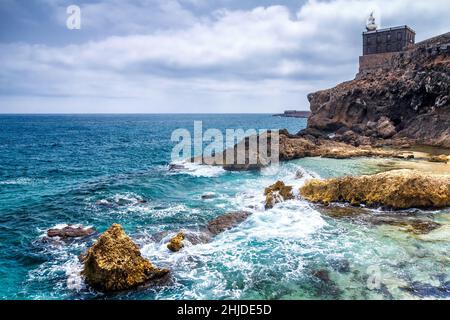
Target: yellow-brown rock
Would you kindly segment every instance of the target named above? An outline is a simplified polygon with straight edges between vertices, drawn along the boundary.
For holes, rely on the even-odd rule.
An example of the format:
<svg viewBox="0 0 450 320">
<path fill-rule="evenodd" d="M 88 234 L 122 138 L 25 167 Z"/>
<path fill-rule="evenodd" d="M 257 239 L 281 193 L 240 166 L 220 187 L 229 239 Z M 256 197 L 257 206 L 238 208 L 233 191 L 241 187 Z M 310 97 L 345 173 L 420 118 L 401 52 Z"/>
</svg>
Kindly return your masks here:
<svg viewBox="0 0 450 320">
<path fill-rule="evenodd" d="M 183 232 L 179 232 L 175 237 L 173 237 L 167 245 L 167 248 L 173 252 L 177 252 L 183 248 L 184 246 L 183 241 L 185 238 L 185 236 Z"/>
<path fill-rule="evenodd" d="M 307 181 L 300 191 L 301 196 L 310 201 L 328 204 L 332 202 L 346 202 L 356 205 L 362 203 L 372 206 L 386 206 L 394 209 L 417 208 L 441 208 L 450 206 L 450 176 L 446 175 L 438 175 L 426 174 L 413 170 L 396 170 L 373 175 L 352 177 L 350 176 L 325 180 L 313 180 Z"/>
<path fill-rule="evenodd" d="M 446 155 L 439 155 L 437 156 L 431 156 L 428 161 L 433 162 L 444 163 L 448 163 L 449 159 L 450 158 Z"/>
<path fill-rule="evenodd" d="M 122 227 L 118 224 L 113 224 L 109 229 L 102 234 L 94 245 L 88 249 L 86 256 L 84 258 L 84 268 L 82 273 L 85 277 L 87 283 L 94 288 L 103 291 L 110 291 L 127 290 L 154 281 L 160 280 L 169 273 L 169 269 L 159 269 L 152 265 L 147 259 L 143 258 L 137 245 L 127 236 Z"/>
<path fill-rule="evenodd" d="M 265 189 L 265 193 L 266 199 L 265 208 L 268 209 L 273 208 L 273 206 L 277 203 L 288 200 L 293 199 L 294 197 L 291 186 L 287 186 L 281 181 L 277 181 L 276 183 L 272 185 Z"/>
</svg>

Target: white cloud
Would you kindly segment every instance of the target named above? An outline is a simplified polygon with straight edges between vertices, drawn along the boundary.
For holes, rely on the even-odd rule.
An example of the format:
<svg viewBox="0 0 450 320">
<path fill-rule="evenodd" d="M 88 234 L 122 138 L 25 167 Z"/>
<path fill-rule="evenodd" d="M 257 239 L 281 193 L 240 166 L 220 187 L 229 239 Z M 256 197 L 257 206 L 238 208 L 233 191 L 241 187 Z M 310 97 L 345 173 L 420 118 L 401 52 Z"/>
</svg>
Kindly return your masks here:
<svg viewBox="0 0 450 320">
<path fill-rule="evenodd" d="M 448 31 L 449 7 L 446 0 L 415 1 L 395 0 L 366 1 L 356 0 L 308 1 L 295 13 L 282 6 L 258 7 L 251 10 L 218 10 L 207 16 L 195 16 L 182 7 L 178 1 L 141 0 L 132 5 L 113 0 L 108 2 L 85 6 L 82 13 L 87 17 L 83 28 L 101 29 L 108 28 L 117 16 L 119 22 L 112 26 L 117 34 L 126 33 L 126 35 L 110 36 L 102 40 L 61 47 L 50 47 L 45 45 L 13 44 L 0 44 L 0 59 L 4 62 L 0 74 L 3 95 L 8 97 L 9 106 L 13 105 L 14 96 L 56 96 L 74 105 L 77 98 L 85 104 L 86 99 L 105 100 L 105 106 L 112 105 L 111 99 L 126 99 L 142 111 L 153 112 L 174 111 L 185 112 L 185 104 L 190 103 L 190 110 L 203 111 L 279 111 L 286 107 L 307 107 L 306 94 L 352 77 L 357 71 L 357 58 L 360 52 L 361 33 L 367 15 L 371 10 L 379 8 L 383 24 L 410 24 L 418 30 L 418 39 Z M 161 28 L 146 29 L 146 10 L 139 10 L 138 4 L 146 8 L 156 5 Z M 182 24 L 167 27 L 164 23 L 177 18 Z"/>
</svg>

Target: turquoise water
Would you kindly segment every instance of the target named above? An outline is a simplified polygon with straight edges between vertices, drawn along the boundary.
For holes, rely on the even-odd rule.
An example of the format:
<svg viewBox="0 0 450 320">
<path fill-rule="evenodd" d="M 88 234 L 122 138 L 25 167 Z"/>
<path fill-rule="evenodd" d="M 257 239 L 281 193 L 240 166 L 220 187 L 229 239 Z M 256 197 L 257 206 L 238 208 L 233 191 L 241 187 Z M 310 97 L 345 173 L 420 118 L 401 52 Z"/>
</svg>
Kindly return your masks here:
<svg viewBox="0 0 450 320">
<path fill-rule="evenodd" d="M 445 228 L 431 240 L 412 235 L 393 227 L 368 225 L 347 219 L 334 219 L 322 214 L 320 208 L 301 200 L 287 201 L 266 212 L 263 208 L 263 189 L 280 178 L 298 188 L 310 177 L 328 177 L 375 172 L 379 169 L 369 159 L 341 160 L 309 158 L 283 163 L 279 169 L 267 168 L 259 172 L 234 173 L 207 166 L 192 166 L 181 172 L 169 172 L 170 153 L 174 145 L 170 140 L 172 131 L 180 127 L 192 130 L 194 120 L 202 120 L 204 131 L 208 128 L 276 129 L 285 128 L 294 133 L 305 127 L 305 119 L 275 118 L 268 115 L 104 115 L 18 116 L 0 116 L 0 278 L 0 298 L 7 299 L 247 299 L 369 299 L 448 298 L 450 290 L 448 253 L 450 248 Z M 113 223 L 120 223 L 141 249 L 142 254 L 158 266 L 171 268 L 172 281 L 166 286 L 105 296 L 86 287 L 80 274 L 81 267 L 77 257 L 96 239 L 48 242 L 43 237 L 48 228 L 69 223 L 95 227 L 100 233 Z M 210 243 L 193 245 L 187 242 L 185 248 L 177 253 L 170 253 L 164 245 L 172 235 L 180 230 L 201 234 L 207 221 L 222 214 L 242 208 L 254 214 L 243 224 L 216 237 Z M 404 214 L 450 223 L 449 211 L 426 212 L 411 210 Z M 368 288 L 372 268 L 379 268 L 381 283 L 375 288 Z M 330 278 L 322 281 L 314 275 L 317 270 L 326 270 Z M 208 200 L 201 200 L 205 192 L 214 192 L 218 197 Z M 305 176 L 301 179 L 295 179 L 296 170 L 304 170 Z"/>
</svg>

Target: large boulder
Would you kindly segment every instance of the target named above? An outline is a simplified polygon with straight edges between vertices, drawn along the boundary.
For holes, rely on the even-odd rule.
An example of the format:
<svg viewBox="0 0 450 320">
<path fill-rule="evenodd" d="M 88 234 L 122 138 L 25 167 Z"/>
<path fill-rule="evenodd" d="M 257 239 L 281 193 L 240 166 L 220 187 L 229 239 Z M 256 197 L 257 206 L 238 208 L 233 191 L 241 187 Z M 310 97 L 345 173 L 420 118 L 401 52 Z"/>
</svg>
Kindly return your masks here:
<svg viewBox="0 0 450 320">
<path fill-rule="evenodd" d="M 384 139 L 389 138 L 393 136 L 397 133 L 394 125 L 390 119 L 384 116 L 379 119 L 379 120 L 376 127 L 376 130 L 379 136 Z"/>
<path fill-rule="evenodd" d="M 84 268 L 82 272 L 85 277 L 87 283 L 94 288 L 103 291 L 111 291 L 126 290 L 151 282 L 163 280 L 169 273 L 169 269 L 159 269 L 152 265 L 147 259 L 143 258 L 137 245 L 127 236 L 122 227 L 118 224 L 113 224 L 109 229 L 102 234 L 94 245 L 88 249 L 87 253 L 84 257 Z"/>
<path fill-rule="evenodd" d="M 310 201 L 328 204 L 332 202 L 347 202 L 353 205 L 358 205 L 362 203 L 372 206 L 385 206 L 395 209 L 418 208 L 441 208 L 450 206 L 450 176 L 424 174 L 414 170 L 396 170 L 373 175 L 359 176 L 354 177 L 350 176 L 325 180 L 313 180 L 307 181 L 300 191 L 301 196 Z"/>
</svg>

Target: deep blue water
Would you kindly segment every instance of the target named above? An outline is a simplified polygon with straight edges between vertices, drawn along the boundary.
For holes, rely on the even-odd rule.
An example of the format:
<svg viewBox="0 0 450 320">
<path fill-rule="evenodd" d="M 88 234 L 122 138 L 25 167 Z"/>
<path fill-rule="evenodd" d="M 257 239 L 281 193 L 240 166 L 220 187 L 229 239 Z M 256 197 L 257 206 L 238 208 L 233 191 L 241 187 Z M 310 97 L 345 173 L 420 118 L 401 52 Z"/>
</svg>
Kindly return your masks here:
<svg viewBox="0 0 450 320">
<path fill-rule="evenodd" d="M 303 159 L 282 164 L 279 170 L 266 169 L 261 172 L 232 173 L 208 166 L 194 166 L 183 172 L 169 172 L 170 154 L 174 144 L 170 140 L 172 131 L 178 128 L 192 129 L 194 120 L 202 120 L 204 129 L 288 129 L 293 134 L 306 126 L 305 119 L 279 118 L 265 115 L 1 115 L 0 123 L 0 299 L 82 299 L 105 298 L 142 299 L 229 299 L 233 298 L 292 299 L 402 298 L 406 293 L 401 287 L 411 282 L 428 284 L 436 274 L 448 273 L 448 264 L 444 263 L 449 248 L 448 243 L 426 243 L 398 232 L 359 225 L 346 221 L 336 221 L 321 215 L 312 205 L 300 200 L 285 202 L 266 212 L 263 208 L 263 191 L 266 186 L 281 178 L 295 186 L 301 185 L 305 179 L 295 180 L 295 172 L 300 169 L 306 172 L 306 178 L 313 176 L 327 177 L 372 172 L 378 170 L 367 160 Z M 44 240 L 45 231 L 54 226 L 66 224 L 81 224 L 95 227 L 100 233 L 113 223 L 121 223 L 127 232 L 141 247 L 142 254 L 158 266 L 170 267 L 173 281 L 168 286 L 106 296 L 88 289 L 79 274 L 81 267 L 77 257 L 96 239 L 48 242 Z M 189 245 L 177 253 L 170 253 L 165 246 L 168 238 L 180 230 L 200 233 L 208 220 L 236 209 L 250 210 L 254 214 L 238 228 L 222 233 L 209 244 Z M 366 283 L 368 266 L 378 265 L 386 275 L 383 290 L 368 290 Z M 333 283 L 323 284 L 311 275 L 314 269 L 328 269 Z M 201 200 L 201 194 L 212 191 L 218 196 L 211 200 Z M 436 212 L 440 220 L 448 221 L 448 212 Z M 420 252 L 425 258 L 417 258 Z"/>
<path fill-rule="evenodd" d="M 35 283 L 28 281 L 29 272 L 52 258 L 40 244 L 33 243 L 43 231 L 59 223 L 82 223 L 103 230 L 113 222 L 121 223 L 130 233 L 145 230 L 148 225 L 164 228 L 167 223 L 183 226 L 206 221 L 213 213 L 187 217 L 182 214 L 160 221 L 149 215 L 130 216 L 122 212 L 125 204 L 114 209 L 104 209 L 94 205 L 99 200 L 117 197 L 142 197 L 155 207 L 167 208 L 185 203 L 195 192 L 201 192 L 206 185 L 212 182 L 210 178 L 166 174 L 166 167 L 170 162 L 170 153 L 174 144 L 170 140 L 172 131 L 178 128 L 186 128 L 192 131 L 194 120 L 202 120 L 204 128 L 218 128 L 267 129 L 286 128 L 294 132 L 304 127 L 304 120 L 272 117 L 268 115 L 31 115 L 2 115 L 0 119 L 0 249 L 2 255 L 0 262 L 0 297 L 12 298 L 47 297 L 46 291 L 53 289 L 54 281 Z M 193 203 L 192 206 L 202 208 L 202 203 Z"/>
</svg>

